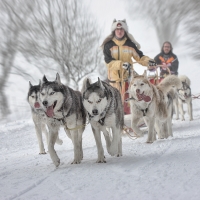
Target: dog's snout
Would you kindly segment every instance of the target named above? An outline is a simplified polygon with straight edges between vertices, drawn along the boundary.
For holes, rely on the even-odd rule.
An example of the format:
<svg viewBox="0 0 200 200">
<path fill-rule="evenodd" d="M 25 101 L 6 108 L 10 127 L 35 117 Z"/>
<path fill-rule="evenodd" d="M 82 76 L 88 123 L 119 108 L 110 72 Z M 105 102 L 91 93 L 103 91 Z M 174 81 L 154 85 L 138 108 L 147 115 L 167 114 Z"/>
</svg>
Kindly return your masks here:
<svg viewBox="0 0 200 200">
<path fill-rule="evenodd" d="M 136 89 L 136 93 L 140 93 L 140 89 Z"/>
<path fill-rule="evenodd" d="M 48 101 L 43 101 L 43 105 L 46 106 L 48 105 Z"/>
<path fill-rule="evenodd" d="M 99 110 L 96 109 L 92 110 L 93 115 L 98 115 L 98 111 Z"/>
</svg>

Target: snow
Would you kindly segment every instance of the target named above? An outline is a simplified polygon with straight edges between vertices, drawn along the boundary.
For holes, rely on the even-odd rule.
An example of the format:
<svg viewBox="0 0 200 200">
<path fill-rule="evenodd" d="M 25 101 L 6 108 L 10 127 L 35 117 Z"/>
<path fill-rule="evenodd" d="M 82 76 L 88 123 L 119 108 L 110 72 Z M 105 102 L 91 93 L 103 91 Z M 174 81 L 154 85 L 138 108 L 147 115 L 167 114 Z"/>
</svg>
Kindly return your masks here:
<svg viewBox="0 0 200 200">
<path fill-rule="evenodd" d="M 54 145 L 61 162 L 60 166 L 56 169 L 48 153 L 44 155 L 39 155 L 39 150 L 34 127 L 26 97 L 28 89 L 28 80 L 23 80 L 19 77 L 15 77 L 11 76 L 7 93 L 9 96 L 9 100 L 14 99 L 11 103 L 12 116 L 5 120 L 0 121 L 0 200 L 10 200 L 14 199 L 19 200 L 58 200 L 62 199 L 71 200 L 93 200 L 121 200 L 119 199 L 131 200 L 135 199 L 140 200 L 172 200 L 199 200 L 200 198 L 200 124 L 200 99 L 193 100 L 193 110 L 194 120 L 190 122 L 186 112 L 186 121 L 182 121 L 173 119 L 173 132 L 174 136 L 167 139 L 158 140 L 151 144 L 146 143 L 147 134 L 140 138 L 132 140 L 128 137 L 122 137 L 123 157 L 111 157 L 106 150 L 104 138 L 102 137 L 103 144 L 107 163 L 96 163 L 97 155 L 97 149 L 90 125 L 87 125 L 86 129 L 83 134 L 83 149 L 84 157 L 80 165 L 70 165 L 73 158 L 73 145 L 70 139 L 66 135 L 62 127 L 60 130 L 60 137 L 63 141 L 62 145 Z M 180 44 L 180 49 L 173 50 L 178 55 L 180 63 L 179 73 L 188 75 L 192 83 L 192 94 L 200 93 L 199 86 L 199 79 L 197 75 L 200 72 L 198 63 L 191 63 L 191 58 L 186 57 Z M 145 46 L 147 54 L 151 57 L 156 55 L 159 51 L 158 45 L 152 49 L 152 43 L 147 39 L 138 39 L 143 43 L 142 48 L 145 53 Z M 125 11 L 119 12 L 120 5 L 117 12 L 121 14 L 120 16 L 115 16 L 109 12 L 109 20 L 105 21 L 107 26 L 115 18 L 120 19 L 122 15 L 126 17 Z M 101 13 L 102 21 L 107 17 L 103 9 L 105 5 L 102 5 Z M 140 33 L 147 36 L 147 32 L 138 32 L 138 37 Z M 188 66 L 192 68 L 194 70 L 188 70 Z M 34 79 L 37 80 L 43 76 L 39 77 Z M 31 83 L 38 84 L 38 81 Z M 109 11 L 114 8 L 110 7 Z M 109 33 L 108 29 L 105 33 Z"/>
<path fill-rule="evenodd" d="M 18 120 L 0 125 L 0 155 L 1 159 L 0 168 L 0 200 L 25 199 L 29 199 L 33 200 L 38 199 L 50 199 L 54 200 L 61 199 L 79 199 L 83 200 L 90 199 L 94 199 L 99 200 L 104 199 L 108 200 L 113 199 L 135 199 L 142 200 L 147 199 L 151 200 L 168 199 L 184 200 L 189 199 L 196 200 L 200 198 L 200 193 L 199 189 L 200 181 L 200 125 L 200 107 L 199 100 L 193 100 L 194 114 L 194 121 L 189 121 L 186 113 L 186 121 L 173 120 L 173 132 L 174 136 L 167 139 L 159 140 L 151 144 L 146 143 L 147 133 L 144 137 L 132 140 L 128 137 L 123 137 L 123 157 L 111 157 L 106 151 L 104 138 L 102 138 L 107 162 L 103 164 L 96 163 L 97 155 L 97 151 L 90 125 L 87 126 L 83 136 L 83 143 L 84 157 L 82 163 L 77 165 L 70 165 L 73 158 L 73 146 L 71 141 L 65 134 L 63 129 L 60 130 L 60 136 L 64 144 L 55 146 L 57 153 L 61 160 L 61 164 L 57 169 L 53 164 L 48 153 L 40 156 L 33 123 L 31 119 L 23 120 Z"/>
</svg>

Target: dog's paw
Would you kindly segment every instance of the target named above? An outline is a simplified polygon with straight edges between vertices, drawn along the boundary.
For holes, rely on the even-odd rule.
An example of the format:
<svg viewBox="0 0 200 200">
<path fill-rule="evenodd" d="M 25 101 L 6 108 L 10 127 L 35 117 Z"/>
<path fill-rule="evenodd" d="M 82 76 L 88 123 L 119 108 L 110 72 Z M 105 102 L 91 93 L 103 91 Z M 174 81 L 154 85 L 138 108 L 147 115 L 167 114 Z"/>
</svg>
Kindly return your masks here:
<svg viewBox="0 0 200 200">
<path fill-rule="evenodd" d="M 121 157 L 122 155 L 122 153 L 118 153 L 117 156 L 117 157 Z"/>
<path fill-rule="evenodd" d="M 74 159 L 72 163 L 71 161 L 71 164 L 80 164 L 81 162 L 82 161 L 78 159 Z"/>
<path fill-rule="evenodd" d="M 97 163 L 106 163 L 105 156 L 102 157 L 104 158 L 98 158 L 96 162 Z"/>
<path fill-rule="evenodd" d="M 150 144 L 154 142 L 155 141 L 148 140 L 145 142 Z"/>
<path fill-rule="evenodd" d="M 39 155 L 43 155 L 47 154 L 45 151 L 44 152 L 40 152 Z"/>
<path fill-rule="evenodd" d="M 114 145 L 111 145 L 109 152 L 109 153 L 111 156 L 115 156 L 118 152 L 118 147 Z"/>
<path fill-rule="evenodd" d="M 58 159 L 53 161 L 54 164 L 57 168 L 60 164 L 60 159 L 58 157 Z"/>
</svg>

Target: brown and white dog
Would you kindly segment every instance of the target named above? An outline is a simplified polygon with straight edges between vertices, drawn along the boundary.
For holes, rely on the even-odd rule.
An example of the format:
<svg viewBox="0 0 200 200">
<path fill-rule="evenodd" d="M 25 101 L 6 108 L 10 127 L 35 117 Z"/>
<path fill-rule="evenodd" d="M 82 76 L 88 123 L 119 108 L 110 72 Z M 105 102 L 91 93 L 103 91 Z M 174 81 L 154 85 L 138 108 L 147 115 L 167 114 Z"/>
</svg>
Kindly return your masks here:
<svg viewBox="0 0 200 200">
<path fill-rule="evenodd" d="M 129 97 L 131 109 L 131 116 L 132 118 L 131 123 L 133 131 L 138 135 L 136 136 L 142 136 L 142 132 L 137 125 L 139 120 L 143 117 L 148 127 L 148 137 L 147 142 L 150 143 L 154 142 L 156 139 L 156 135 L 154 129 L 155 128 L 159 138 L 166 138 L 170 136 L 173 136 L 172 131 L 172 125 L 171 121 L 172 117 L 173 101 L 171 93 L 175 92 L 174 91 L 173 87 L 179 88 L 182 82 L 174 75 L 170 75 L 166 77 L 163 81 L 156 86 L 150 83 L 147 77 L 146 70 L 143 75 L 132 75 L 132 79 L 129 86 Z"/>
</svg>

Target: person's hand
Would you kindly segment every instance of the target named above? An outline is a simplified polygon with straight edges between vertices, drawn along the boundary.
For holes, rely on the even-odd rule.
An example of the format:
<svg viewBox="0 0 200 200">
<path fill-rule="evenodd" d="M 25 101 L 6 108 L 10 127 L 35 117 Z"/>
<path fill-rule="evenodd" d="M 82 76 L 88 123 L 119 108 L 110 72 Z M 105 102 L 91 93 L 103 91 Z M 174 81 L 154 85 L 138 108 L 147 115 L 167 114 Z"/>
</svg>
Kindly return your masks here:
<svg viewBox="0 0 200 200">
<path fill-rule="evenodd" d="M 122 68 L 126 70 L 130 70 L 129 69 L 131 65 L 130 63 L 126 62 L 124 64 L 123 62 Z"/>
<path fill-rule="evenodd" d="M 163 63 L 162 66 L 162 70 L 167 70 L 167 66 L 168 67 L 166 63 Z"/>
<path fill-rule="evenodd" d="M 156 67 L 154 66 L 148 66 L 148 70 L 155 70 Z"/>
<path fill-rule="evenodd" d="M 170 67 L 171 65 L 171 63 L 169 63 L 168 62 L 167 67 Z"/>
<path fill-rule="evenodd" d="M 148 66 L 150 67 L 155 66 L 158 64 L 153 60 L 149 60 Z"/>
</svg>

